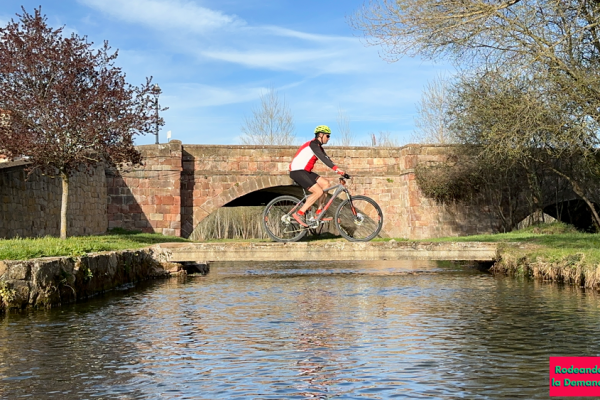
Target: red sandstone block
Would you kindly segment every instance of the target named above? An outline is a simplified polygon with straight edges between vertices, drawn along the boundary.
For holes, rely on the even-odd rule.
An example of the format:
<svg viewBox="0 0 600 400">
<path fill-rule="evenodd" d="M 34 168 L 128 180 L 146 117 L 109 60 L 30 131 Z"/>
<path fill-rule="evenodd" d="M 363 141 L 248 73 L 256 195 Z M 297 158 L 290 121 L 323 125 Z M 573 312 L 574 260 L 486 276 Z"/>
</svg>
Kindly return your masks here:
<svg viewBox="0 0 600 400">
<path fill-rule="evenodd" d="M 164 205 L 166 201 L 168 201 L 165 197 L 165 196 L 160 195 L 156 195 L 155 197 L 155 201 L 157 205 Z"/>
<path fill-rule="evenodd" d="M 129 195 L 131 196 L 123 196 L 123 205 L 127 206 L 131 204 L 136 204 L 137 202 L 135 198 L 136 197 Z"/>
<path fill-rule="evenodd" d="M 181 215 L 169 214 L 165 214 L 164 216 L 164 220 L 171 222 L 176 220 L 177 217 Z"/>
<path fill-rule="evenodd" d="M 419 206 L 421 203 L 419 194 L 416 192 L 409 192 L 409 206 L 413 207 L 415 206 Z"/>
<path fill-rule="evenodd" d="M 150 226 L 149 222 L 145 219 L 140 220 L 134 221 L 134 227 L 139 229 L 140 228 L 146 228 L 150 227 Z"/>
<path fill-rule="evenodd" d="M 170 222 L 170 228 L 173 229 L 181 229 L 181 223 L 178 221 L 173 221 L 175 222 Z"/>
<path fill-rule="evenodd" d="M 170 209 L 170 206 L 162 205 L 157 205 L 156 208 L 156 213 L 161 214 L 165 214 L 169 213 Z"/>
<path fill-rule="evenodd" d="M 151 227 L 147 227 L 149 228 L 143 228 L 140 230 L 144 233 L 156 233 L 155 229 Z"/>
<path fill-rule="evenodd" d="M 146 214 L 157 213 L 157 206 L 155 205 L 142 205 L 142 209 L 144 214 Z"/>
<path fill-rule="evenodd" d="M 413 211 L 410 215 L 410 220 L 414 222 L 415 221 L 420 221 L 422 219 L 420 214 L 417 214 L 419 213 Z"/>
<path fill-rule="evenodd" d="M 181 211 L 181 208 L 179 204 L 175 204 L 175 205 L 170 206 L 169 211 L 170 209 L 169 214 L 172 214 L 179 215 Z"/>
<path fill-rule="evenodd" d="M 156 228 L 160 228 L 161 229 L 165 228 L 169 228 L 171 222 L 163 220 L 158 220 L 160 221 L 152 221 L 152 225 Z"/>
<path fill-rule="evenodd" d="M 142 211 L 142 207 L 137 203 L 133 203 L 135 204 L 130 204 L 127 209 L 128 212 L 131 213 L 141 213 Z"/>
</svg>

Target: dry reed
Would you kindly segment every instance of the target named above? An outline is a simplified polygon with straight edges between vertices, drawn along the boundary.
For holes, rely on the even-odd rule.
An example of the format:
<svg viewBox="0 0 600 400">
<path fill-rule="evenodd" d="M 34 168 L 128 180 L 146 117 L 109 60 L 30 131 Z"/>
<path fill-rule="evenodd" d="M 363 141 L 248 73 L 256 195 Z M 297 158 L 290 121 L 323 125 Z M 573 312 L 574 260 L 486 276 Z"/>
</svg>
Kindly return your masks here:
<svg viewBox="0 0 600 400">
<path fill-rule="evenodd" d="M 198 227 L 200 240 L 225 239 L 262 239 L 268 237 L 264 231 L 261 223 L 264 206 L 248 206 L 244 207 L 224 207 L 220 208 L 202 221 Z"/>
<path fill-rule="evenodd" d="M 497 273 L 509 275 L 518 275 L 530 277 L 541 280 L 562 283 L 584 287 L 590 289 L 596 289 L 600 288 L 600 265 L 587 263 L 585 253 L 577 253 L 564 256 L 556 260 L 551 260 L 538 256 L 524 255 L 519 252 L 502 251 L 499 259 L 490 270 L 493 273 Z"/>
</svg>

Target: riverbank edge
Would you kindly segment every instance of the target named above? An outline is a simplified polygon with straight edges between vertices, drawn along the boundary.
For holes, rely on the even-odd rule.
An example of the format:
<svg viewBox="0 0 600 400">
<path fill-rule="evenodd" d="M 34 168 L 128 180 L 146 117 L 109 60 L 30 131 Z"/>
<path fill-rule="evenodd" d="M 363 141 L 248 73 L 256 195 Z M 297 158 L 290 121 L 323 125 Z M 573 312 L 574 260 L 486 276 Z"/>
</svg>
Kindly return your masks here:
<svg viewBox="0 0 600 400">
<path fill-rule="evenodd" d="M 544 246 L 530 244 L 516 243 L 498 243 L 497 258 L 489 270 L 493 274 L 524 277 L 551 283 L 561 283 L 576 286 L 587 289 L 600 290 L 600 265 L 591 264 L 587 261 L 585 251 L 575 252 L 557 259 L 536 255 Z"/>
<path fill-rule="evenodd" d="M 152 279 L 168 278 L 181 271 L 181 265 L 169 262 L 166 256 L 160 249 L 152 248 L 134 250 L 112 251 L 92 253 L 79 257 L 52 257 L 15 261 L 0 261 L 0 314 L 12 309 L 48 308 L 76 302 L 124 286 Z"/>
</svg>

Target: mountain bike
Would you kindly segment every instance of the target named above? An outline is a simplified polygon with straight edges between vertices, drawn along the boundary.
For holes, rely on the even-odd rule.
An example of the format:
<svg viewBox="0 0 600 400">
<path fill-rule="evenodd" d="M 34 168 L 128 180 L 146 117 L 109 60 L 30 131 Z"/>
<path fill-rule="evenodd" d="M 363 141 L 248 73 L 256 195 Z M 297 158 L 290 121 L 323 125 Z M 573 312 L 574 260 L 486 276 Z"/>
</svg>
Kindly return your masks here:
<svg viewBox="0 0 600 400">
<path fill-rule="evenodd" d="M 300 209 L 310 194 L 305 192 L 305 196 L 301 199 L 288 195 L 279 196 L 268 203 L 263 212 L 262 219 L 263 227 L 270 238 L 279 242 L 294 242 L 299 240 L 312 230 L 316 230 L 324 224 L 333 219 L 335 225 L 341 236 L 350 241 L 369 241 L 377 236 L 382 229 L 383 221 L 383 216 L 380 206 L 372 199 L 363 195 L 352 196 L 346 185 L 346 180 L 351 178 L 346 173 L 339 183 L 323 190 L 326 193 L 334 191 L 321 213 L 317 215 L 312 208 L 306 213 L 306 222 L 309 226 L 304 228 L 293 219 L 292 214 Z M 324 216 L 335 200 L 341 193 L 345 193 L 347 197 L 337 208 L 333 218 Z"/>
</svg>

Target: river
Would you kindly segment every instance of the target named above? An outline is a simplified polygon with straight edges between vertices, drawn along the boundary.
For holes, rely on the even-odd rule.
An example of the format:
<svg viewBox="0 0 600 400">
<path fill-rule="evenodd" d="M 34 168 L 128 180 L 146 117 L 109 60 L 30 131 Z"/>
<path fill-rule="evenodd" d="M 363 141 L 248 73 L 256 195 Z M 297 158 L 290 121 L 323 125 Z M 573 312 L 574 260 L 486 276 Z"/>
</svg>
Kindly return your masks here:
<svg viewBox="0 0 600 400">
<path fill-rule="evenodd" d="M 548 397 L 549 356 L 598 356 L 600 352 L 600 299 L 597 294 L 570 287 L 502 277 L 451 264 L 419 261 L 379 261 L 375 262 L 273 263 L 214 263 L 208 275 L 159 281 L 133 289 L 118 291 L 76 305 L 0 316 L 0 399 L 286 399 L 532 399 Z"/>
</svg>

